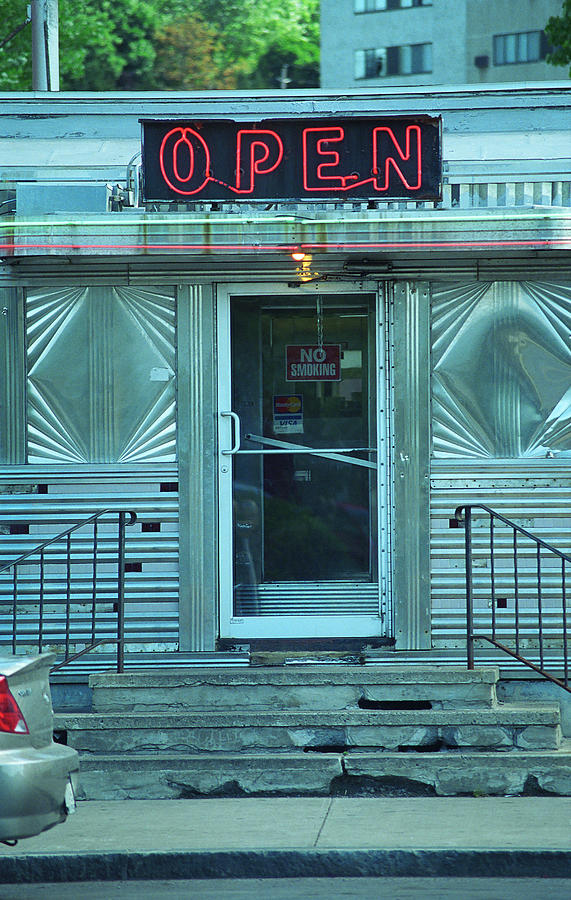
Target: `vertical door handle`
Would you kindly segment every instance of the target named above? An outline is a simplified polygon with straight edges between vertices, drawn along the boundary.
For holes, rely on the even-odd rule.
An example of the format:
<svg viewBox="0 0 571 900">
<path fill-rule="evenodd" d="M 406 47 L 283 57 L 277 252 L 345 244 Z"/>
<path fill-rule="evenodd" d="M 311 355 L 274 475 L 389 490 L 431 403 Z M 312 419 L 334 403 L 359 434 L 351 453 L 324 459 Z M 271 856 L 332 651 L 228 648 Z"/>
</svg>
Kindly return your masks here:
<svg viewBox="0 0 571 900">
<path fill-rule="evenodd" d="M 234 423 L 234 443 L 231 449 L 221 451 L 222 455 L 234 455 L 240 450 L 240 439 L 241 425 L 239 417 L 234 411 L 224 411 L 219 414 L 225 417 L 230 417 Z"/>
</svg>

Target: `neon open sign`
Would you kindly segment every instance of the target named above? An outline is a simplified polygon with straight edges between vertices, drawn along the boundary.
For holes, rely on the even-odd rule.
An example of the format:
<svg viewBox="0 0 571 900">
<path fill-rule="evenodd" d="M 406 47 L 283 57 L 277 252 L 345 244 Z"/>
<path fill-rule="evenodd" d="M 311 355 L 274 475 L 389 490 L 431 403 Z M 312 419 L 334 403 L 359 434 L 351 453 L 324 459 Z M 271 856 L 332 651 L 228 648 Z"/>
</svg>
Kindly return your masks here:
<svg viewBox="0 0 571 900">
<path fill-rule="evenodd" d="M 419 117 L 381 117 L 303 120 L 279 119 L 248 123 L 222 120 L 180 121 L 143 121 L 143 194 L 145 200 L 210 200 L 215 201 L 297 199 L 325 200 L 330 199 L 439 199 L 441 195 L 441 122 L 439 118 Z"/>
</svg>

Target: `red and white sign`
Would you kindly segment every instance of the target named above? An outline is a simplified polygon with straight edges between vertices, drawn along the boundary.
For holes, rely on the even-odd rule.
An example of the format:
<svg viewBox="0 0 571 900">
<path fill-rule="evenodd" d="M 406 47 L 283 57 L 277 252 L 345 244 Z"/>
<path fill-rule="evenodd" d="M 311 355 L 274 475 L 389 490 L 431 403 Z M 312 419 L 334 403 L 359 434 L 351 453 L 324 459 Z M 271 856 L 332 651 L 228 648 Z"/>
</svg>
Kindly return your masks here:
<svg viewBox="0 0 571 900">
<path fill-rule="evenodd" d="M 339 344 L 307 345 L 286 345 L 286 381 L 296 381 L 333 382 L 341 380 L 341 349 Z"/>
</svg>

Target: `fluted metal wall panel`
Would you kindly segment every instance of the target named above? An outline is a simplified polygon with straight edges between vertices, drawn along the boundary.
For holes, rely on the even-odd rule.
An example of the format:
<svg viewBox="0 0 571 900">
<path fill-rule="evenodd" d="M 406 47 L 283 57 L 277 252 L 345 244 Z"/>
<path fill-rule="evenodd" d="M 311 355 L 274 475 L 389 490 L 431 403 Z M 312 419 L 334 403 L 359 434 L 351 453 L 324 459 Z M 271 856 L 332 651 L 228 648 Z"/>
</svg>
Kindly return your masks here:
<svg viewBox="0 0 571 900">
<path fill-rule="evenodd" d="M 214 346 L 215 312 L 214 292 L 211 285 L 186 284 L 178 288 L 179 320 L 178 365 L 178 431 L 181 505 L 180 514 L 181 577 L 180 588 L 180 638 L 182 650 L 199 651 L 214 650 L 218 633 L 218 585 L 217 504 L 216 429 Z"/>
<path fill-rule="evenodd" d="M 137 515 L 137 524 L 126 529 L 126 602 L 125 621 L 127 650 L 177 650 L 179 646 L 178 600 L 179 590 L 178 559 L 178 515 L 177 468 L 174 463 L 157 466 L 124 464 L 120 469 L 116 466 L 20 466 L 0 468 L 0 565 L 10 561 L 100 509 L 133 510 Z M 74 596 L 75 615 L 86 615 L 81 606 L 82 592 L 87 602 L 90 585 L 89 542 L 87 535 L 78 545 L 79 563 L 85 555 L 85 586 L 81 582 L 81 569 Z M 12 626 L 10 603 L 0 603 L 0 645 L 9 645 Z M 112 603 L 113 577 L 117 564 L 103 563 L 100 574 L 104 594 L 107 589 Z M 54 649 L 61 649 L 57 626 L 61 618 L 61 609 L 52 611 L 47 623 Z M 30 594 L 24 622 L 25 631 L 32 631 L 37 617 L 37 609 Z M 0 598 L 9 601 L 11 594 L 11 579 L 0 575 Z M 33 582 L 33 573 L 26 568 L 21 577 Z M 108 614 L 106 626 L 110 632 L 114 618 Z M 30 523 L 29 533 L 15 533 Z M 101 651 L 112 651 L 111 645 L 103 645 Z M 106 526 L 101 526 L 102 539 L 106 537 Z M 144 529 L 147 523 L 153 523 L 153 530 Z"/>
<path fill-rule="evenodd" d="M 433 452 L 436 457 L 485 457 L 490 459 L 571 455 L 571 287 L 563 284 L 518 282 L 505 282 L 453 284 L 432 289 L 432 348 Z"/>
<path fill-rule="evenodd" d="M 28 459 L 29 463 L 54 462 L 63 463 L 170 462 L 176 459 L 175 385 L 175 303 L 173 290 L 136 287 L 91 286 L 32 290 L 28 293 L 26 311 L 27 351 Z"/>
<path fill-rule="evenodd" d="M 22 290 L 14 287 L 0 287 L 0 464 L 17 464 L 25 461 L 25 392 L 24 330 L 23 315 Z"/>
<path fill-rule="evenodd" d="M 393 388 L 393 465 L 394 487 L 393 530 L 393 591 L 394 631 L 397 649 L 428 649 L 430 645 L 429 475 L 430 453 L 429 433 L 430 425 L 430 292 L 427 283 L 395 285 L 391 314 L 391 353 Z"/>
</svg>

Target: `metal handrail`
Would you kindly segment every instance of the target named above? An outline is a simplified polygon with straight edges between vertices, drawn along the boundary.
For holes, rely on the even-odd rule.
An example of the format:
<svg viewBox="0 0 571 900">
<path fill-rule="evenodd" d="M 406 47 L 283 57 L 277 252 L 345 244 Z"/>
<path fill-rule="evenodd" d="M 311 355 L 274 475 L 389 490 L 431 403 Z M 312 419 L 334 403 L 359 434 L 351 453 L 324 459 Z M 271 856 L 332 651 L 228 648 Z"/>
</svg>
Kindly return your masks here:
<svg viewBox="0 0 571 900">
<path fill-rule="evenodd" d="M 571 564 L 571 557 L 484 504 L 464 504 L 456 508 L 454 518 L 458 524 L 463 524 L 465 532 L 466 587 L 466 619 L 467 669 L 474 669 L 474 643 L 476 639 L 485 640 L 532 669 L 543 677 L 570 692 L 569 677 L 567 607 L 566 566 Z M 544 662 L 542 568 L 542 549 L 561 560 L 561 599 L 563 664 L 564 676 L 562 681 L 545 670 Z M 496 638 L 496 596 L 495 535 L 494 524 L 496 520 L 512 530 L 513 565 L 515 651 Z M 491 607 L 491 634 L 476 634 L 474 630 L 472 528 L 472 513 L 474 509 L 483 510 L 489 518 L 490 597 Z M 518 565 L 518 537 L 521 534 L 535 545 L 536 560 L 537 634 L 539 650 L 539 666 L 520 653 L 520 571 Z"/>
<path fill-rule="evenodd" d="M 11 647 L 14 654 L 18 646 L 19 566 L 32 564 L 32 559 L 37 558 L 38 574 L 38 634 L 37 639 L 38 651 L 42 651 L 45 641 L 46 568 L 50 563 L 49 548 L 64 541 L 64 557 L 50 562 L 66 569 L 62 578 L 65 614 L 65 646 L 64 659 L 52 667 L 52 671 L 59 669 L 89 652 L 104 643 L 114 643 L 117 647 L 117 672 L 124 671 L 125 585 L 125 528 L 136 523 L 136 514 L 131 511 L 104 509 L 38 545 L 12 561 L 0 566 L 0 574 L 12 571 L 12 596 L 9 602 L 12 606 L 12 626 Z M 83 649 L 74 653 L 70 652 L 73 628 L 72 613 L 72 534 L 89 525 L 93 525 L 93 536 L 91 540 L 91 585 L 90 622 L 91 640 Z M 116 637 L 97 637 L 98 565 L 100 558 L 100 536 L 98 532 L 98 524 L 104 517 L 117 516 L 117 537 L 115 558 L 117 562 L 117 590 L 113 602 L 117 616 Z"/>
</svg>

